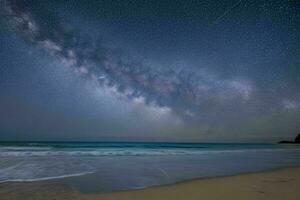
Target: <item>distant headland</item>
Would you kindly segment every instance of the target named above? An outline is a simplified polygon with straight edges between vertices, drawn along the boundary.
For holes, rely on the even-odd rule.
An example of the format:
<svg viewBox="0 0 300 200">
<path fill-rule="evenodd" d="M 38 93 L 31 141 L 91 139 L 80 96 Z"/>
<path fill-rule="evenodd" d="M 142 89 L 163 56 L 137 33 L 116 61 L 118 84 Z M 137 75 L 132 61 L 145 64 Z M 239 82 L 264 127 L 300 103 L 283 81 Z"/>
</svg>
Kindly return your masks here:
<svg viewBox="0 0 300 200">
<path fill-rule="evenodd" d="M 280 143 L 283 144 L 281 143 L 295 144 L 300 144 L 300 134 L 298 134 L 298 136 L 293 140 L 295 141 L 282 141 L 278 142 Z"/>
</svg>

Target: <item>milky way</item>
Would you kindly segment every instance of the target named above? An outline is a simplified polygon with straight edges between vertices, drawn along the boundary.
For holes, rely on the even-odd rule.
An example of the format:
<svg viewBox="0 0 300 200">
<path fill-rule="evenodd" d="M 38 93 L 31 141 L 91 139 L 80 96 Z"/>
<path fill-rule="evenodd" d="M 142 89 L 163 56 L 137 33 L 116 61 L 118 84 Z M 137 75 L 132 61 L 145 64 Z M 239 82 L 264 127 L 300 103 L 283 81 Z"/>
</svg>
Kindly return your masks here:
<svg viewBox="0 0 300 200">
<path fill-rule="evenodd" d="M 115 90 L 130 101 L 134 102 L 141 101 L 147 106 L 153 105 L 159 108 L 168 109 L 182 120 L 195 132 L 214 132 L 214 127 L 216 132 L 223 128 L 235 132 L 237 126 L 240 131 L 240 123 L 248 127 L 256 117 L 271 118 L 273 124 L 273 111 L 280 112 L 298 112 L 300 106 L 299 99 L 300 94 L 292 90 L 285 95 L 283 91 L 295 87 L 299 89 L 299 82 L 292 82 L 293 86 L 285 89 L 282 82 L 276 83 L 277 79 L 275 77 L 271 87 L 264 83 L 264 79 L 258 79 L 246 73 L 237 73 L 233 76 L 225 76 L 213 67 L 202 65 L 196 68 L 182 67 L 174 67 L 158 68 L 149 63 L 135 57 L 128 52 L 124 51 L 122 46 L 112 47 L 103 42 L 101 36 L 90 38 L 77 27 L 73 27 L 62 18 L 61 14 L 44 6 L 35 6 L 29 1 L 4 1 L 2 11 L 5 21 L 17 34 L 31 45 L 46 52 L 65 66 L 71 67 L 75 74 L 88 81 L 96 82 L 100 89 L 110 88 Z M 227 18 L 242 1 L 237 1 L 218 15 L 210 22 L 213 27 L 226 22 Z M 299 69 L 292 76 L 299 80 Z M 256 68 L 259 72 L 259 66 L 247 66 L 246 68 Z M 288 68 L 298 68 L 293 66 L 288 66 L 288 63 L 282 63 Z M 225 54 L 216 56 L 227 59 Z M 266 75 L 265 79 L 269 79 L 270 75 Z M 245 9 L 247 5 L 243 3 Z M 264 132 L 262 128 L 259 132 Z M 286 4 L 282 5 L 284 9 Z"/>
</svg>

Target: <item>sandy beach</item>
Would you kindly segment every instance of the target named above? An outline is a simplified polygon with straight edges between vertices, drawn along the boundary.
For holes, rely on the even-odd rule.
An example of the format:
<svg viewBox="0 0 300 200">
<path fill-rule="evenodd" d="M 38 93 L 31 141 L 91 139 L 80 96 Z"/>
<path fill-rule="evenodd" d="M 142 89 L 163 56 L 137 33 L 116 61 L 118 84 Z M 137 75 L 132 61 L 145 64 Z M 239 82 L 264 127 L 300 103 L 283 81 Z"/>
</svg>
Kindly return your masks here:
<svg viewBox="0 0 300 200">
<path fill-rule="evenodd" d="M 126 191 L 107 193 L 81 193 L 73 188 L 69 187 L 59 180 L 53 181 L 46 181 L 26 183 L 4 183 L 0 184 L 0 199 L 5 200 L 15 200 L 38 199 L 49 200 L 69 199 L 104 200 L 139 200 L 143 199 L 148 200 L 169 200 L 167 199 L 182 200 L 187 199 L 194 200 L 198 199 L 215 200 L 220 199 L 224 200 L 228 199 L 249 200 L 259 199 L 268 200 L 280 200 L 284 199 L 289 200 L 296 200 L 300 199 L 300 192 L 299 188 L 300 182 L 300 167 L 295 168 L 288 168 L 265 172 L 244 174 L 234 176 L 204 179 L 189 181 L 171 185 L 155 187 L 137 190 Z"/>
<path fill-rule="evenodd" d="M 50 0 L 37 1 L 29 0 L 0 0 L 0 200 L 300 200 L 300 25 L 300 0 L 211 0 L 207 1 L 195 0 L 153 0 L 149 1 L 117 0 L 113 1 L 95 0 L 58 1 Z"/>
</svg>

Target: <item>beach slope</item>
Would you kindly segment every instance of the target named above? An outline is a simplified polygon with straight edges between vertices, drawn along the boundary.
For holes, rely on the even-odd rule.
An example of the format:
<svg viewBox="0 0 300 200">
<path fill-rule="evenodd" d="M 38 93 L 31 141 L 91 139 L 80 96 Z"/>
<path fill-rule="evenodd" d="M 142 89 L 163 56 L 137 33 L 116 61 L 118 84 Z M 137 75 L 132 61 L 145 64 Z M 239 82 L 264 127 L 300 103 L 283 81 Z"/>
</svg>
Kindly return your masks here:
<svg viewBox="0 0 300 200">
<path fill-rule="evenodd" d="M 41 199 L 45 200 L 56 199 L 71 199 L 75 200 L 79 199 L 94 200 L 180 200 L 197 200 L 201 199 L 210 200 L 269 200 L 280 200 L 284 199 L 289 200 L 300 200 L 300 167 L 296 168 L 288 168 L 266 172 L 245 174 L 228 177 L 213 178 L 200 180 L 189 181 L 172 185 L 155 187 L 144 189 L 128 191 L 108 193 L 104 193 L 84 194 L 66 186 L 59 181 L 27 183 L 8 183 L 0 184 L 0 199 L 5 200 L 15 200 L 20 199 L 24 200 L 29 199 Z"/>
</svg>

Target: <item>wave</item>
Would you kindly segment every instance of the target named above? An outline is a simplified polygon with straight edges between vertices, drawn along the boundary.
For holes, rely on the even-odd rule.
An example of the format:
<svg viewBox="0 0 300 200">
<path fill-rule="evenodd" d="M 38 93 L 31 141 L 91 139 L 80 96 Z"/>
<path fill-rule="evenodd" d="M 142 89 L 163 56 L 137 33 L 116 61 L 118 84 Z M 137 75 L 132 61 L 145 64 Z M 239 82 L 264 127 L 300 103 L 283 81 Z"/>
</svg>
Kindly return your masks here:
<svg viewBox="0 0 300 200">
<path fill-rule="evenodd" d="M 49 150 L 53 149 L 50 147 L 32 147 L 16 146 L 0 146 L 0 152 L 1 150 L 14 151 L 25 151 L 23 150 L 31 151 L 29 150 L 35 151 L 40 151 L 38 150 L 42 151 Z"/>
<path fill-rule="evenodd" d="M 119 149 L 106 149 L 84 150 L 68 150 L 70 151 L 44 150 L 30 151 L 28 149 L 21 151 L 17 150 L 17 151 L 8 150 L 4 151 L 0 151 L 0 157 L 13 157 L 36 156 L 152 156 L 175 155 L 193 155 L 216 154 L 227 153 L 260 152 L 267 152 L 288 151 L 300 151 L 300 149 L 250 149 L 228 150 L 195 150 L 187 149 L 183 150 L 173 149 Z"/>
<path fill-rule="evenodd" d="M 158 148 L 154 149 L 140 148 L 88 148 L 67 149 L 43 148 L 31 149 L 26 147 L 23 150 L 11 148 L 0 148 L 0 179 L 0 183 L 7 182 L 27 182 L 40 181 L 85 175 L 98 172 L 104 182 L 118 179 L 120 175 L 125 174 L 128 179 L 135 180 L 132 182 L 128 181 L 128 185 L 132 187 L 141 187 L 145 184 L 134 185 L 136 179 L 148 181 L 149 176 L 159 178 L 158 182 L 165 180 L 162 176 L 170 176 L 170 180 L 177 180 L 179 175 L 183 179 L 191 177 L 200 177 L 208 175 L 215 176 L 244 172 L 266 169 L 273 167 L 299 165 L 300 148 L 289 148 L 239 149 L 198 149 Z M 153 182 L 145 182 L 146 187 Z M 188 173 L 183 173 L 184 169 L 188 169 Z M 123 158 L 117 156 L 129 156 Z M 118 181 L 113 184 L 118 185 Z"/>
<path fill-rule="evenodd" d="M 92 171 L 90 172 L 86 172 L 70 174 L 63 175 L 57 176 L 48 177 L 36 178 L 17 179 L 9 179 L 3 180 L 1 181 L 0 179 L 0 183 L 11 182 L 27 182 L 42 181 L 56 179 L 60 179 L 70 177 L 82 176 L 83 175 L 95 173 Z"/>
</svg>

